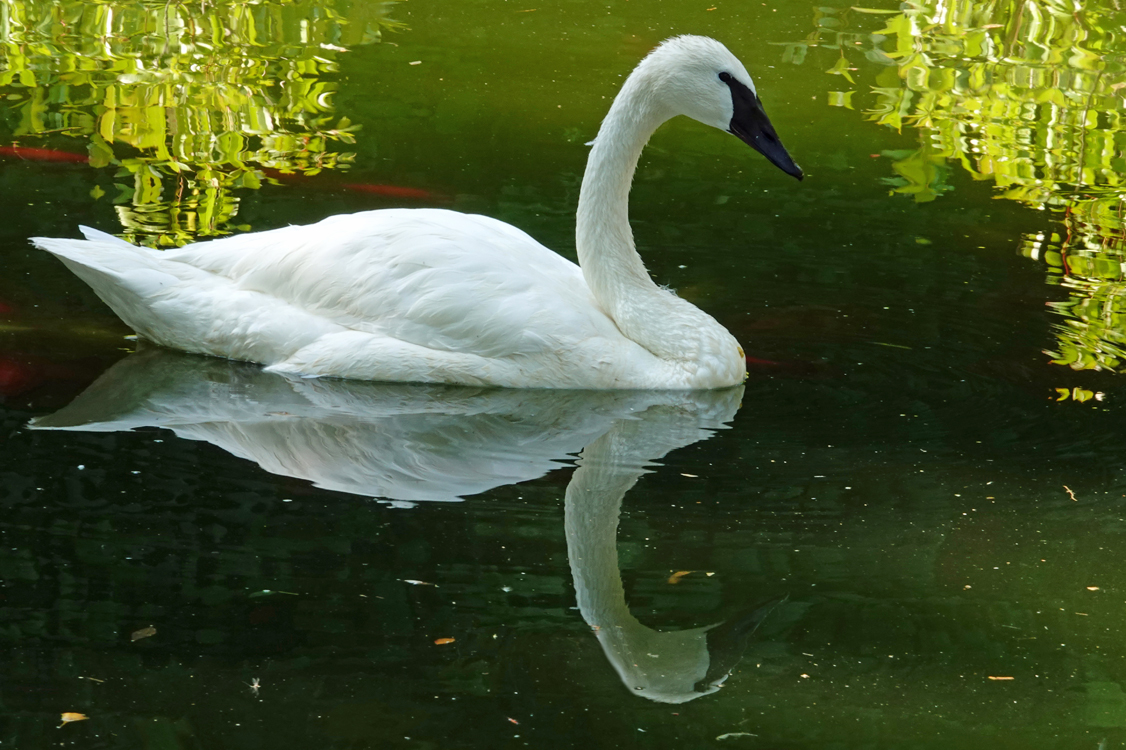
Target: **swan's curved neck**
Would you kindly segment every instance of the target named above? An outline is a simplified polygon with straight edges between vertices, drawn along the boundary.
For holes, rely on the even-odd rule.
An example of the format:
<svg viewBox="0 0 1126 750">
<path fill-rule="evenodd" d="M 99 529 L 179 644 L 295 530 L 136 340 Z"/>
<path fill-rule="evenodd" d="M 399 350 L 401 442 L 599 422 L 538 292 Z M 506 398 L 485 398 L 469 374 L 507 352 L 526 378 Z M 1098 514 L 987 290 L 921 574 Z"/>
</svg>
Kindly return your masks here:
<svg viewBox="0 0 1126 750">
<path fill-rule="evenodd" d="M 662 95 L 663 71 L 656 63 L 643 62 L 627 79 L 603 122 L 593 146 L 583 180 L 577 213 L 576 246 L 580 265 L 587 285 L 600 306 L 613 320 L 622 334 L 668 365 L 680 381 L 666 375 L 659 379 L 662 387 L 715 388 L 739 384 L 745 376 L 745 362 L 737 341 L 712 317 L 653 282 L 636 250 L 628 216 L 628 202 L 631 183 L 641 152 L 654 130 L 677 113 Z"/>
<path fill-rule="evenodd" d="M 628 217 L 628 201 L 630 188 L 640 153 L 654 131 L 674 114 L 658 104 L 649 72 L 643 66 L 634 71 L 623 86 L 601 126 L 590 153 L 581 189 L 577 214 L 576 247 L 580 265 L 587 283 L 596 298 L 611 315 L 617 318 L 621 301 L 627 293 L 634 296 L 641 290 L 657 290 L 636 251 Z"/>
</svg>

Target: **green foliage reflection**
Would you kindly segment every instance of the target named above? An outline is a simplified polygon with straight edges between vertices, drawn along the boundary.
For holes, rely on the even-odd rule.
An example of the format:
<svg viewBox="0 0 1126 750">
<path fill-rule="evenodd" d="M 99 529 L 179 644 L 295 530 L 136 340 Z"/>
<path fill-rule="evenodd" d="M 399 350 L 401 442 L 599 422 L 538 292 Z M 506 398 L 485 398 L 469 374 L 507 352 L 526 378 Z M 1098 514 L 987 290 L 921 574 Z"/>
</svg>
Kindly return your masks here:
<svg viewBox="0 0 1126 750">
<path fill-rule="evenodd" d="M 869 120 L 895 129 L 912 128 L 919 134 L 920 149 L 893 154 L 892 192 L 910 195 L 918 202 L 933 201 L 949 188 L 944 179 L 946 164 L 956 162 L 976 179 L 993 181 L 1002 197 L 1061 214 L 1064 227 L 1057 233 L 1028 233 L 1023 239 L 1023 254 L 1048 262 L 1051 282 L 1068 288 L 1071 299 L 1051 306 L 1067 318 L 1057 329 L 1058 343 L 1052 361 L 1079 369 L 1118 369 L 1126 360 L 1126 322 L 1123 202 L 1126 194 L 1126 119 L 1122 113 L 1126 89 L 1126 15 L 1113 0 L 1083 4 L 1050 0 L 930 0 L 904 3 L 901 11 L 817 8 L 814 19 L 818 29 L 801 43 L 787 45 L 785 56 L 795 61 L 812 45 L 839 49 L 840 59 L 829 71 L 852 89 L 830 93 L 830 105 L 852 108 L 860 72 L 875 76 L 869 87 L 874 98 L 863 114 Z M 872 27 L 880 15 L 885 25 L 867 34 L 846 30 L 851 23 Z"/>
<path fill-rule="evenodd" d="M 351 46 L 379 41 L 381 32 L 398 25 L 387 17 L 388 3 L 359 0 L 219 0 L 205 4 L 124 0 L 92 3 L 85 0 L 8 0 L 0 6 L 0 85 L 6 127 L 22 146 L 47 146 L 38 136 L 56 134 L 49 146 L 87 154 L 91 166 L 114 169 L 118 193 L 112 197 L 127 235 L 146 244 L 175 244 L 226 231 L 238 208 L 237 188 L 255 188 L 277 174 L 310 174 L 346 166 L 353 154 L 330 152 L 330 142 L 352 143 L 350 122 L 333 114 L 335 55 Z"/>
</svg>

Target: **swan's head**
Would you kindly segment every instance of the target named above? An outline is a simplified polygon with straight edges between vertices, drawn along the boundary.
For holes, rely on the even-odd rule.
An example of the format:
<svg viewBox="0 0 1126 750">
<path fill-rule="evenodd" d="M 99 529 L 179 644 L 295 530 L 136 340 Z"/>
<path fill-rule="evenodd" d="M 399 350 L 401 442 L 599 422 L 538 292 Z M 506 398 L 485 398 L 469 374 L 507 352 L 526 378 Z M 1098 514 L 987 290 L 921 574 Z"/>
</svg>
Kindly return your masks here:
<svg viewBox="0 0 1126 750">
<path fill-rule="evenodd" d="M 655 49 L 638 67 L 638 72 L 650 80 L 657 96 L 678 113 L 733 134 L 764 155 L 771 163 L 800 180 L 803 174 L 785 149 L 766 114 L 751 78 L 743 65 L 724 45 L 710 38 L 697 36 L 678 36 L 667 40 Z"/>
</svg>

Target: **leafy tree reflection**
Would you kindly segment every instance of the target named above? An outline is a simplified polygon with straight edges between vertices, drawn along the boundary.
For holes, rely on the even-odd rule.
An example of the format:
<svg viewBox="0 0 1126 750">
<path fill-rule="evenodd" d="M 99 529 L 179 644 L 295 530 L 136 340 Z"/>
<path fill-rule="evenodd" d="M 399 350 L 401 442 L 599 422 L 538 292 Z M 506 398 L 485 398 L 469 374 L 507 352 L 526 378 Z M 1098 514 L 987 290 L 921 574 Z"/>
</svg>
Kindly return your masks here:
<svg viewBox="0 0 1126 750">
<path fill-rule="evenodd" d="M 0 6 L 0 90 L 11 132 L 19 146 L 45 147 L 85 156 L 93 167 L 113 169 L 117 194 L 112 197 L 128 239 L 150 245 L 171 245 L 230 231 L 238 208 L 237 189 L 258 189 L 263 181 L 347 167 L 353 154 L 329 150 L 330 143 L 353 143 L 351 123 L 333 112 L 337 54 L 353 46 L 378 42 L 383 32 L 401 25 L 387 17 L 391 3 L 333 0 L 268 1 L 224 0 L 207 3 L 12 0 Z"/>
<path fill-rule="evenodd" d="M 814 20 L 818 29 L 800 43 L 786 45 L 785 59 L 801 63 L 809 46 L 837 47 L 841 57 L 828 71 L 850 90 L 830 92 L 829 104 L 853 109 L 863 76 L 874 75 L 873 96 L 863 114 L 869 120 L 894 129 L 913 128 L 921 145 L 914 151 L 885 153 L 894 159 L 895 176 L 887 179 L 893 193 L 909 195 L 917 202 L 933 201 L 950 188 L 946 178 L 950 163 L 958 164 L 976 179 L 993 181 L 1001 196 L 1055 214 L 1059 222 L 1053 230 L 1025 233 L 1021 253 L 1048 266 L 1049 282 L 1069 289 L 1069 300 L 1050 304 L 1065 320 L 1056 327 L 1057 341 L 1051 360 L 1078 369 L 1119 369 L 1126 360 L 1126 285 L 1122 268 L 1126 255 L 1126 225 L 1122 216 L 1126 191 L 1126 120 L 1123 110 L 1126 89 L 1126 15 L 1116 2 L 1071 3 L 1055 0 L 928 0 L 905 3 L 901 12 L 861 8 L 817 8 Z M 850 24 L 871 27 L 883 16 L 884 26 L 866 34 L 848 30 Z"/>
</svg>

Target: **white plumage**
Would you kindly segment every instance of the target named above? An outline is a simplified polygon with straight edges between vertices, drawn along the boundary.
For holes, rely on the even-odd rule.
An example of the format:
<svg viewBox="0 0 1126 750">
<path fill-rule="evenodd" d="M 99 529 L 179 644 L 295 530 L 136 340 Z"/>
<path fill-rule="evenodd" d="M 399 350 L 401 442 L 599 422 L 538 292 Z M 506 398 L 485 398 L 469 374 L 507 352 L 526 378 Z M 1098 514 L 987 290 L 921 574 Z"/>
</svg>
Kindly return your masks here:
<svg viewBox="0 0 1126 750">
<path fill-rule="evenodd" d="M 651 282 L 635 250 L 627 213 L 629 187 L 640 151 L 657 125 L 680 113 L 735 133 L 792 174 L 798 168 L 743 132 L 740 112 L 759 102 L 744 67 L 720 43 L 702 37 L 677 37 L 662 44 L 633 71 L 610 109 L 592 149 L 579 202 L 576 243 L 582 269 L 513 227 L 486 217 L 435 209 L 392 209 L 333 216 L 319 222 L 191 244 L 177 250 L 157 251 L 135 246 L 101 232 L 84 228 L 85 240 L 35 238 L 34 244 L 55 254 L 142 337 L 172 348 L 266 364 L 270 370 L 310 377 L 329 376 L 385 381 L 561 388 L 715 388 L 739 384 L 745 376 L 745 359 L 737 341 L 713 318 Z M 759 105 L 750 126 L 776 139 Z"/>
</svg>

